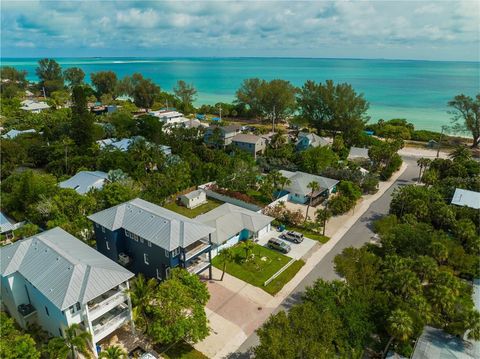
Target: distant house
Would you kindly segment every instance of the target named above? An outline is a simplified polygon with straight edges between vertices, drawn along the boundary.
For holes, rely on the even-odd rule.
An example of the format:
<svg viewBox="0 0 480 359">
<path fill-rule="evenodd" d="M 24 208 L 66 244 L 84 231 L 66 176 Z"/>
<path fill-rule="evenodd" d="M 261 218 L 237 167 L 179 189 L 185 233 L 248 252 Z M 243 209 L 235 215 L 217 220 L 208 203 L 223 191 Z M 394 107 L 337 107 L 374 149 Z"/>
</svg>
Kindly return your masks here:
<svg viewBox="0 0 480 359">
<path fill-rule="evenodd" d="M 288 198 L 291 202 L 305 204 L 309 202 L 311 196 L 313 202 L 317 203 L 328 197 L 335 190 L 336 186 L 339 182 L 338 180 L 332 179 L 325 177 L 310 174 L 298 171 L 296 172 L 281 170 L 280 173 L 291 181 L 289 185 L 285 186 L 284 191 L 288 192 Z M 319 189 L 312 194 L 312 190 L 308 186 L 311 182 L 315 182 L 319 185 Z"/>
<path fill-rule="evenodd" d="M 298 135 L 298 139 L 295 145 L 297 151 L 302 151 L 312 147 L 321 147 L 326 146 L 331 144 L 332 142 L 331 140 L 323 137 L 321 137 L 313 133 L 301 132 Z"/>
<path fill-rule="evenodd" d="M 456 189 L 452 198 L 451 203 L 452 204 L 460 206 L 464 206 L 475 209 L 480 209 L 480 192 L 478 192 L 462 189 L 456 188 Z"/>
<path fill-rule="evenodd" d="M 65 337 L 65 330 L 73 324 L 78 324 L 92 336 L 90 344 L 92 352 L 96 353 L 96 344 L 126 324 L 133 325 L 131 304 L 128 292 L 129 286 L 128 282 L 134 274 L 114 262 L 83 242 L 57 226 L 52 229 L 0 248 L 0 273 L 2 306 L 24 330 L 31 324 L 36 323 L 51 336 Z"/>
<path fill-rule="evenodd" d="M 152 116 L 158 117 L 165 125 L 175 125 L 184 123 L 190 120 L 184 116 L 184 114 L 177 111 L 167 110 L 159 110 L 157 111 L 150 111 L 148 114 Z"/>
<path fill-rule="evenodd" d="M 13 237 L 13 231 L 23 226 L 24 222 L 20 222 L 16 223 L 12 220 L 6 215 L 2 212 L 0 210 L 0 233 L 1 235 L 5 235 L 7 239 L 12 239 Z"/>
<path fill-rule="evenodd" d="M 44 110 L 49 109 L 50 107 L 47 103 L 43 102 L 40 101 L 40 102 L 32 100 L 26 99 L 28 100 L 22 100 L 20 109 L 33 113 L 39 113 Z"/>
<path fill-rule="evenodd" d="M 6 134 L 2 135 L 2 138 L 9 139 L 13 139 L 20 135 L 33 133 L 37 133 L 35 129 L 21 130 L 17 130 L 13 129 L 9 131 Z"/>
<path fill-rule="evenodd" d="M 212 236 L 212 241 L 213 245 L 212 252 L 212 256 L 217 255 L 220 250 L 234 245 L 240 241 L 251 238 L 256 239 L 265 236 L 271 229 L 271 222 L 275 219 L 273 218 L 232 204 L 226 203 L 210 211 L 195 218 L 198 221 L 216 229 Z"/>
<path fill-rule="evenodd" d="M 59 183 L 59 187 L 63 188 L 67 188 L 74 189 L 78 193 L 83 195 L 87 193 L 93 189 L 101 189 L 108 180 L 108 174 L 104 172 L 98 171 L 80 171 L 72 177 L 65 181 Z"/>
<path fill-rule="evenodd" d="M 168 278 L 171 268 L 181 267 L 192 273 L 200 273 L 208 269 L 211 279 L 211 236 L 215 229 L 194 219 L 190 219 L 172 211 L 137 198 L 132 200 L 96 213 L 87 217 L 94 223 L 97 250 L 111 259 L 124 265 L 136 274 L 141 273 L 147 276 L 161 280 Z"/>
<path fill-rule="evenodd" d="M 231 144 L 233 139 L 236 135 L 240 134 L 241 130 L 241 126 L 235 125 L 230 125 L 228 126 L 211 126 L 207 128 L 204 137 L 204 141 L 207 145 L 222 146 L 227 146 Z M 218 133 L 218 138 L 215 137 Z"/>
<path fill-rule="evenodd" d="M 368 149 L 368 148 L 351 147 L 350 150 L 349 154 L 347 158 L 349 160 L 355 161 L 356 160 L 369 160 Z"/>
<path fill-rule="evenodd" d="M 430 148 L 437 148 L 438 146 L 438 142 L 432 139 L 427 142 L 427 147 Z"/>
<path fill-rule="evenodd" d="M 255 157 L 259 154 L 263 154 L 266 148 L 266 140 L 262 137 L 250 134 L 242 134 L 240 133 L 232 138 L 232 144 L 236 147 L 240 149 L 248 152 Z"/>
<path fill-rule="evenodd" d="M 119 139 L 109 138 L 97 141 L 96 141 L 102 150 L 110 148 L 116 149 L 125 152 L 129 150 L 130 146 L 137 142 L 144 141 L 149 146 L 155 146 L 151 142 L 145 141 L 144 137 L 140 136 L 135 136 L 131 138 L 127 138 Z M 158 145 L 158 146 L 166 156 L 171 155 L 171 147 L 163 145 Z"/>
<path fill-rule="evenodd" d="M 200 128 L 198 127 L 205 128 L 209 126 L 207 125 L 209 124 L 203 123 L 198 119 L 188 119 L 188 121 L 183 122 L 182 125 L 186 128 L 190 129 L 191 128 Z"/>
<path fill-rule="evenodd" d="M 206 193 L 203 189 L 199 189 L 197 190 L 196 190 L 180 196 L 180 202 L 186 207 L 190 209 L 196 208 L 197 207 L 203 204 L 207 203 L 207 198 Z"/>
</svg>

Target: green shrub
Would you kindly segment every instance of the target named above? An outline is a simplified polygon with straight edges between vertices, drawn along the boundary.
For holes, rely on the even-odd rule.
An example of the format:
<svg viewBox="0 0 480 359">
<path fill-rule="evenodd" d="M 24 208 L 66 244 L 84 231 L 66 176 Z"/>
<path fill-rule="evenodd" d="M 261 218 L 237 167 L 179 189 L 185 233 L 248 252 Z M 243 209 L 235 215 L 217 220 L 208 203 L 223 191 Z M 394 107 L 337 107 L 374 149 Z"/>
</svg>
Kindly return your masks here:
<svg viewBox="0 0 480 359">
<path fill-rule="evenodd" d="M 380 179 L 383 181 L 389 180 L 393 173 L 400 169 L 401 166 L 403 161 L 401 157 L 396 152 L 391 158 L 390 162 L 389 163 L 386 167 L 384 167 L 380 173 Z"/>
<path fill-rule="evenodd" d="M 354 206 L 355 203 L 356 202 L 344 195 L 340 194 L 330 199 L 328 203 L 328 207 L 331 211 L 334 216 L 343 214 L 347 212 Z"/>
</svg>

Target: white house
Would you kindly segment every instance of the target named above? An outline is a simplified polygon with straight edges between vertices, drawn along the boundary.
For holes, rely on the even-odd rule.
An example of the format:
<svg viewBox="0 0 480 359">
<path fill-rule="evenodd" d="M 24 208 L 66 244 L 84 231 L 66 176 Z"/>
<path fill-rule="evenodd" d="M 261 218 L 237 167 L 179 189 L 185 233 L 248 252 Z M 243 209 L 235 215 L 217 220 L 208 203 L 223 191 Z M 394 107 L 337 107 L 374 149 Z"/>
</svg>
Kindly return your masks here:
<svg viewBox="0 0 480 359">
<path fill-rule="evenodd" d="M 40 102 L 32 100 L 26 99 L 28 100 L 22 100 L 20 109 L 33 113 L 39 113 L 44 110 L 49 109 L 50 107 L 47 103 L 40 101 Z"/>
<path fill-rule="evenodd" d="M 197 207 L 203 204 L 207 203 L 207 198 L 206 193 L 203 189 L 199 189 L 197 190 L 196 190 L 180 196 L 180 202 L 186 207 L 190 209 L 196 208 Z"/>
<path fill-rule="evenodd" d="M 215 228 L 216 230 L 212 235 L 212 257 L 216 256 L 222 249 L 232 246 L 240 241 L 251 238 L 256 239 L 265 236 L 271 229 L 271 222 L 275 219 L 260 213 L 256 212 L 237 206 L 226 203 L 206 213 L 196 217 L 195 219 L 200 222 Z"/>
<path fill-rule="evenodd" d="M 2 135 L 2 138 L 9 139 L 13 139 L 20 135 L 32 133 L 36 133 L 36 129 L 20 130 L 13 129 L 9 131 L 6 134 Z"/>
<path fill-rule="evenodd" d="M 133 322 L 130 298 L 126 291 L 129 287 L 128 281 L 133 277 L 132 273 L 57 226 L 56 228 L 0 248 L 1 305 L 17 322 L 25 330 L 30 323 L 36 323 L 52 336 L 64 336 L 66 328 L 75 323 L 81 326 L 92 335 L 92 349 L 96 356 L 96 344 L 122 326 L 129 324 L 133 327 Z"/>
<path fill-rule="evenodd" d="M 368 150 L 369 152 L 368 148 L 351 147 L 347 159 L 350 160 L 367 160 L 369 159 Z"/>
<path fill-rule="evenodd" d="M 101 189 L 108 180 L 108 174 L 104 172 L 100 171 L 80 171 L 75 175 L 67 180 L 59 183 L 59 187 L 64 188 L 69 188 L 73 189 L 78 193 L 83 195 L 87 193 L 93 189 Z"/>
<path fill-rule="evenodd" d="M 294 172 L 283 170 L 279 172 L 285 177 L 289 179 L 290 183 L 282 190 L 288 193 L 288 197 L 289 201 L 296 203 L 304 204 L 309 202 L 312 196 L 312 202 L 317 203 L 325 198 L 328 198 L 330 194 L 334 191 L 339 181 L 334 179 L 329 178 L 298 171 Z M 316 182 L 319 187 L 314 193 L 308 185 L 312 182 Z"/>
<path fill-rule="evenodd" d="M 187 118 L 183 116 L 185 115 L 177 111 L 165 110 L 159 110 L 157 111 L 152 111 L 148 113 L 151 115 L 157 117 L 163 122 L 166 124 L 164 125 L 170 125 L 181 124 L 191 121 Z"/>
<path fill-rule="evenodd" d="M 145 141 L 145 138 L 141 136 L 135 136 L 131 138 L 125 138 L 119 139 L 109 138 L 101 140 L 96 141 L 102 150 L 110 148 L 119 150 L 123 152 L 128 151 L 131 145 L 137 142 L 141 141 Z M 166 156 L 171 155 L 171 147 L 163 145 L 158 145 L 159 147 Z M 153 144 L 147 141 L 146 142 L 147 146 L 152 146 Z"/>
<path fill-rule="evenodd" d="M 480 209 L 480 192 L 478 192 L 462 189 L 456 188 L 456 189 L 452 198 L 451 203 L 452 204 L 460 206 L 464 206 L 475 209 Z"/>
<path fill-rule="evenodd" d="M 9 239 L 13 238 L 13 231 L 23 226 L 25 222 L 16 222 L 12 220 L 2 212 L 0 210 L 0 234 L 4 235 Z"/>
</svg>

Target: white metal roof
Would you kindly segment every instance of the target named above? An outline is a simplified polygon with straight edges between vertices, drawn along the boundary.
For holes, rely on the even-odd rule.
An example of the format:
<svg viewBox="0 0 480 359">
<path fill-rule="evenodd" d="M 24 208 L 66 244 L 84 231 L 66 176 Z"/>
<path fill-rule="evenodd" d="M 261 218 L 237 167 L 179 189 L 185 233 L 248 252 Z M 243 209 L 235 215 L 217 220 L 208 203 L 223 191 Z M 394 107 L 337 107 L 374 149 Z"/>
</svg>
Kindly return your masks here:
<svg viewBox="0 0 480 359">
<path fill-rule="evenodd" d="M 299 137 L 297 142 L 297 146 L 303 139 L 303 138 L 307 138 L 309 140 L 310 146 L 314 147 L 330 145 L 332 142 L 331 140 L 327 138 L 321 137 L 313 133 L 301 132 L 300 132 L 298 136 Z"/>
<path fill-rule="evenodd" d="M 298 171 L 294 172 L 284 170 L 280 170 L 280 173 L 286 178 L 290 179 L 291 183 L 283 188 L 291 193 L 296 193 L 305 196 L 311 193 L 311 189 L 307 185 L 312 182 L 317 182 L 320 187 L 320 190 L 330 190 L 340 181 L 325 177 L 302 172 Z"/>
<path fill-rule="evenodd" d="M 65 181 L 59 183 L 59 187 L 64 188 L 69 188 L 74 189 L 77 193 L 81 194 L 85 194 L 94 188 L 101 189 L 105 183 L 108 177 L 107 173 L 100 171 L 81 171 L 69 179 Z"/>
<path fill-rule="evenodd" d="M 16 138 L 19 135 L 30 133 L 36 133 L 36 129 L 20 130 L 12 129 L 2 136 L 3 138 L 12 139 Z"/>
<path fill-rule="evenodd" d="M 350 150 L 348 157 L 348 159 L 356 159 L 363 158 L 368 159 L 369 157 L 368 152 L 368 148 L 351 147 Z"/>
<path fill-rule="evenodd" d="M 21 105 L 23 105 L 19 108 L 26 111 L 33 111 L 47 109 L 51 107 L 46 103 L 44 102 L 39 102 L 31 100 L 25 100 L 21 102 Z"/>
<path fill-rule="evenodd" d="M 188 199 L 193 199 L 199 197 L 202 193 L 205 194 L 205 191 L 201 189 L 198 189 L 185 194 L 182 196 Z"/>
<path fill-rule="evenodd" d="M 181 247 L 186 247 L 194 242 L 211 234 L 215 229 L 198 221 L 183 216 L 177 213 L 141 199 L 137 198 L 132 200 L 88 216 L 89 219 L 112 231 L 123 228 L 147 240 L 164 249 L 171 250 Z"/>
<path fill-rule="evenodd" d="M 80 240 L 71 235 L 59 227 L 52 229 L 28 238 L 0 248 L 0 264 L 1 276 L 5 277 L 17 272 L 19 273 L 34 286 L 58 308 L 63 310 L 78 302 L 84 304 L 133 277 L 133 273 L 106 257 Z"/>
<path fill-rule="evenodd" d="M 455 192 L 451 201 L 451 204 L 453 204 L 461 206 L 466 206 L 470 208 L 476 209 L 480 209 L 480 192 L 478 192 L 462 189 L 456 188 Z"/>
<path fill-rule="evenodd" d="M 196 220 L 216 228 L 216 232 L 212 236 L 212 242 L 220 245 L 244 229 L 247 229 L 252 232 L 256 232 L 262 229 L 275 219 L 260 213 L 254 212 L 244 208 L 227 203 L 226 203 L 204 214 L 197 216 Z"/>
</svg>

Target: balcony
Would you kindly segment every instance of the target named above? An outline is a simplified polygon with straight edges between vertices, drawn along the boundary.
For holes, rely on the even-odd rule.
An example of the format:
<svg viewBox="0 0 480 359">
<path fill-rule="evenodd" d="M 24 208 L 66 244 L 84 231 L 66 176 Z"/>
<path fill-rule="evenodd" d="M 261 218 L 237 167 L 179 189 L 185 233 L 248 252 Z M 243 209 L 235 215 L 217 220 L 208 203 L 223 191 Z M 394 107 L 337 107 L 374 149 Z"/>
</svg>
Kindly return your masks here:
<svg viewBox="0 0 480 359">
<path fill-rule="evenodd" d="M 129 321 L 130 317 L 130 312 L 128 306 L 125 304 L 121 304 L 94 321 L 92 324 L 94 337 L 94 341 L 97 342 L 104 338 L 110 334 L 114 331 L 122 326 Z"/>
<path fill-rule="evenodd" d="M 18 311 L 22 316 L 22 317 L 26 318 L 32 315 L 36 314 L 36 309 L 30 304 L 20 304 L 17 309 L 18 309 Z"/>
<path fill-rule="evenodd" d="M 127 301 L 128 297 L 125 291 L 127 286 L 119 286 L 113 289 L 92 300 L 88 303 L 89 315 L 91 320 L 95 319 L 106 313 L 115 307 Z"/>
<path fill-rule="evenodd" d="M 197 274 L 201 272 L 210 266 L 210 262 L 206 254 L 205 254 L 196 258 L 189 263 L 186 268 L 188 272 L 192 273 Z"/>
<path fill-rule="evenodd" d="M 207 242 L 202 240 L 198 240 L 187 247 L 185 249 L 185 261 L 187 261 L 209 249 L 212 246 Z"/>
</svg>

